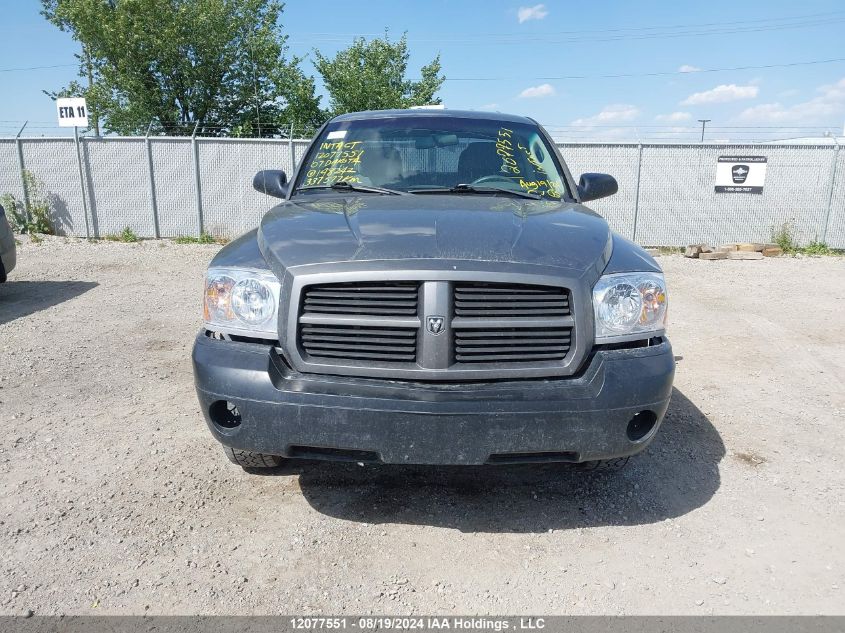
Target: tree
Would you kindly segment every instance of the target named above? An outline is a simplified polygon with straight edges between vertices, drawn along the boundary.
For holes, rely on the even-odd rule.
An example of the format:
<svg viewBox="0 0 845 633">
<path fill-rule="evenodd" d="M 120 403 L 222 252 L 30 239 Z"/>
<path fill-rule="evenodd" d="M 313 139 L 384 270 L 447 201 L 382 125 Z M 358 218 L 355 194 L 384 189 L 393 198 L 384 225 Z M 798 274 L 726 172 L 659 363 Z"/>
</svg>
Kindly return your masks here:
<svg viewBox="0 0 845 633">
<path fill-rule="evenodd" d="M 81 44 L 80 77 L 90 78 L 87 86 L 77 81 L 51 96 L 73 94 L 86 96 L 91 115 L 97 117 L 107 130 L 121 134 L 144 134 L 151 120 L 167 134 L 190 134 L 197 123 L 202 134 L 225 134 L 240 131 L 254 135 L 274 135 L 290 121 L 313 126 L 326 119 L 315 93 L 314 79 L 302 74 L 299 57 L 286 58 L 286 38 L 277 22 L 284 6 L 276 0 L 42 0 L 44 16 L 61 29 L 70 32 Z"/>
<path fill-rule="evenodd" d="M 421 80 L 413 81 L 406 78 L 409 55 L 406 34 L 395 42 L 391 42 L 386 32 L 384 38 L 367 41 L 363 38 L 355 38 L 351 46 L 338 52 L 333 58 L 329 58 L 314 50 L 315 66 L 322 78 L 330 97 L 330 106 L 333 114 L 355 111 L 398 108 L 442 103 L 435 95 L 446 78 L 439 75 L 441 68 L 439 55 L 421 69 Z"/>
</svg>

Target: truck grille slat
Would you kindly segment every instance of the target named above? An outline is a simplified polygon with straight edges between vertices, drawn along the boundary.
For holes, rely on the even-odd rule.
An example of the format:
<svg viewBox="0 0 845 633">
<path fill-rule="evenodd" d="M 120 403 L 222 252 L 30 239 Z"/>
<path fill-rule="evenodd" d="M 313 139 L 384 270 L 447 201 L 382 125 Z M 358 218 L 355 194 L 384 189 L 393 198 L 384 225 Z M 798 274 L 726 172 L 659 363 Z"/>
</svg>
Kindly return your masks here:
<svg viewBox="0 0 845 633">
<path fill-rule="evenodd" d="M 341 306 L 322 306 L 312 307 L 306 306 L 306 313 L 352 314 L 384 316 L 408 316 L 416 314 L 416 307 L 408 308 L 404 308 L 400 306 L 386 307 L 359 305 L 350 304 Z"/>
<path fill-rule="evenodd" d="M 530 344 L 541 342 L 554 342 L 562 338 L 569 339 L 569 333 L 556 336 L 548 330 L 544 329 L 537 331 L 525 329 L 520 329 L 517 334 L 510 330 L 459 330 L 458 335 L 465 339 L 478 338 L 501 338 L 505 337 L 512 338 L 518 337 L 518 339 Z"/>
<path fill-rule="evenodd" d="M 510 354 L 500 353 L 496 354 L 474 355 L 456 354 L 456 358 L 459 362 L 474 363 L 487 363 L 503 361 L 524 362 L 547 360 L 557 360 L 561 358 L 561 355 L 556 353 Z"/>
<path fill-rule="evenodd" d="M 409 329 L 399 328 L 387 329 L 371 327 L 361 328 L 355 326 L 305 325 L 302 329 L 303 336 L 310 335 L 319 335 L 325 337 L 329 335 L 336 337 L 340 337 L 341 340 L 348 340 L 350 335 L 359 332 L 371 337 L 403 337 L 416 338 L 416 329 Z"/>
<path fill-rule="evenodd" d="M 356 360 L 360 359 L 367 360 L 380 360 L 390 362 L 395 362 L 412 361 L 416 358 L 414 354 L 383 353 L 369 352 L 350 352 L 346 350 L 323 350 L 315 357 L 325 357 Z"/>
<path fill-rule="evenodd" d="M 372 344 L 358 343 L 353 344 L 312 342 L 308 342 L 308 346 L 312 351 L 313 354 L 320 354 L 322 350 L 334 350 L 338 351 L 347 350 L 359 350 L 383 352 L 395 352 L 404 353 L 413 352 L 413 346 L 393 346 L 380 344 L 376 343 Z"/>
</svg>

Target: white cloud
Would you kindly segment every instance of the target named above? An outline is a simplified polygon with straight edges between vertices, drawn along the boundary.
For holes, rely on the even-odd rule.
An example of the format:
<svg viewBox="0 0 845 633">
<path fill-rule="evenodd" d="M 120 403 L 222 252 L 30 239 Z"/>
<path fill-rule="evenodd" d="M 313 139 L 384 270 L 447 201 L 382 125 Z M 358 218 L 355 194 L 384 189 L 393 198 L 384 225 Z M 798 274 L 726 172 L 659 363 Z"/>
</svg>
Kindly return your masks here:
<svg viewBox="0 0 845 633">
<path fill-rule="evenodd" d="M 702 69 L 693 65 L 683 64 L 678 68 L 678 72 L 685 73 L 689 73 L 701 71 Z"/>
<path fill-rule="evenodd" d="M 538 4 L 531 7 L 520 7 L 517 13 L 519 24 L 530 20 L 543 20 L 548 14 L 545 4 Z"/>
<path fill-rule="evenodd" d="M 815 91 L 819 94 L 811 99 L 788 106 L 784 106 L 779 102 L 762 104 L 745 109 L 736 117 L 736 121 L 760 125 L 773 124 L 782 124 L 786 126 L 790 124 L 808 124 L 822 126 L 834 124 L 838 125 L 845 111 L 845 78 L 841 78 L 837 83 L 822 85 Z"/>
<path fill-rule="evenodd" d="M 499 109 L 499 104 L 497 103 L 488 103 L 490 104 L 485 104 L 478 107 L 477 109 L 486 111 L 487 110 L 495 111 Z"/>
<path fill-rule="evenodd" d="M 547 83 L 536 86 L 530 87 L 525 89 L 519 94 L 519 98 L 539 98 L 555 95 L 555 90 L 553 86 Z"/>
<path fill-rule="evenodd" d="M 581 118 L 572 121 L 571 126 L 580 127 L 591 127 L 599 125 L 609 125 L 634 120 L 640 115 L 639 109 L 633 105 L 623 104 L 612 104 L 606 106 L 597 114 L 589 117 Z"/>
<path fill-rule="evenodd" d="M 668 122 L 678 122 L 690 120 L 693 116 L 687 112 L 677 111 L 667 114 L 663 114 L 655 116 L 655 121 Z"/>
<path fill-rule="evenodd" d="M 756 98 L 759 92 L 759 88 L 753 85 L 741 86 L 734 84 L 722 84 L 710 90 L 702 92 L 694 93 L 681 102 L 681 105 L 697 105 L 715 103 L 722 103 L 745 99 L 749 99 Z"/>
</svg>

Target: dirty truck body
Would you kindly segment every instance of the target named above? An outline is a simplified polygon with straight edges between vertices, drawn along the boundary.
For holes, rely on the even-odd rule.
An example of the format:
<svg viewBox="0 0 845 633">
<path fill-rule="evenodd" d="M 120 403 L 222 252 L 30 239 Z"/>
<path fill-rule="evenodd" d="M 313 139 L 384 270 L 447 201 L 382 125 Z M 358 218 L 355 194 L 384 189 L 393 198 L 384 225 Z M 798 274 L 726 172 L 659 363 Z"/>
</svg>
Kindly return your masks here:
<svg viewBox="0 0 845 633">
<path fill-rule="evenodd" d="M 16 244 L 12 230 L 4 209 L 0 204 L 0 283 L 5 282 L 9 273 L 15 268 L 16 262 Z"/>
<path fill-rule="evenodd" d="M 547 462 L 601 463 L 643 451 L 658 430 L 670 400 L 675 361 L 665 331 L 667 295 L 661 269 L 648 253 L 610 230 L 606 221 L 582 203 L 616 192 L 616 181 L 603 174 L 584 174 L 576 184 L 546 132 L 531 119 L 498 114 L 411 110 L 358 113 L 334 118 L 319 131 L 293 177 L 269 169 L 256 175 L 254 187 L 282 200 L 262 218 L 259 227 L 225 246 L 212 261 L 206 277 L 203 326 L 192 349 L 196 389 L 209 428 L 232 461 L 248 467 L 274 466 L 285 458 L 344 460 L 367 463 L 472 465 Z"/>
</svg>

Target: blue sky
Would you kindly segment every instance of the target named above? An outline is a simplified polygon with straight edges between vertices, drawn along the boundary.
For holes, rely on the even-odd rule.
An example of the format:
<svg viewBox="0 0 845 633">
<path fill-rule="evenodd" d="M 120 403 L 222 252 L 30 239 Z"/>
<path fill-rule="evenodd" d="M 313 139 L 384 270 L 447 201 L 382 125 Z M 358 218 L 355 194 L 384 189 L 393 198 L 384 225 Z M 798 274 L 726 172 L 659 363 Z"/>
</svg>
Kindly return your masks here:
<svg viewBox="0 0 845 633">
<path fill-rule="evenodd" d="M 557 136 L 574 139 L 693 138 L 700 118 L 712 119 L 707 136 L 710 140 L 817 135 L 828 129 L 842 135 L 845 122 L 845 62 L 790 66 L 780 65 L 845 57 L 845 4 L 840 0 L 809 0 L 799 3 L 776 0 L 711 0 L 707 2 L 647 1 L 537 2 L 430 0 L 422 1 L 370 0 L 362 3 L 290 0 L 281 19 L 293 54 L 308 55 L 315 46 L 327 54 L 346 46 L 355 35 L 376 36 L 386 28 L 396 37 L 407 30 L 412 52 L 410 75 L 440 52 L 447 81 L 440 93 L 447 107 L 498 110 L 531 116 L 552 128 Z M 75 77 L 76 42 L 41 18 L 37 0 L 6 0 L 0 38 L 0 135 L 12 135 L 23 120 L 30 119 L 29 134 L 56 134 L 54 103 L 40 91 L 59 88 Z M 774 65 L 778 67 L 712 72 L 680 71 Z M 31 71 L 9 71 L 17 67 L 68 65 Z M 605 77 L 601 75 L 639 75 L 631 77 Z M 315 72 L 306 60 L 305 71 Z"/>
</svg>

